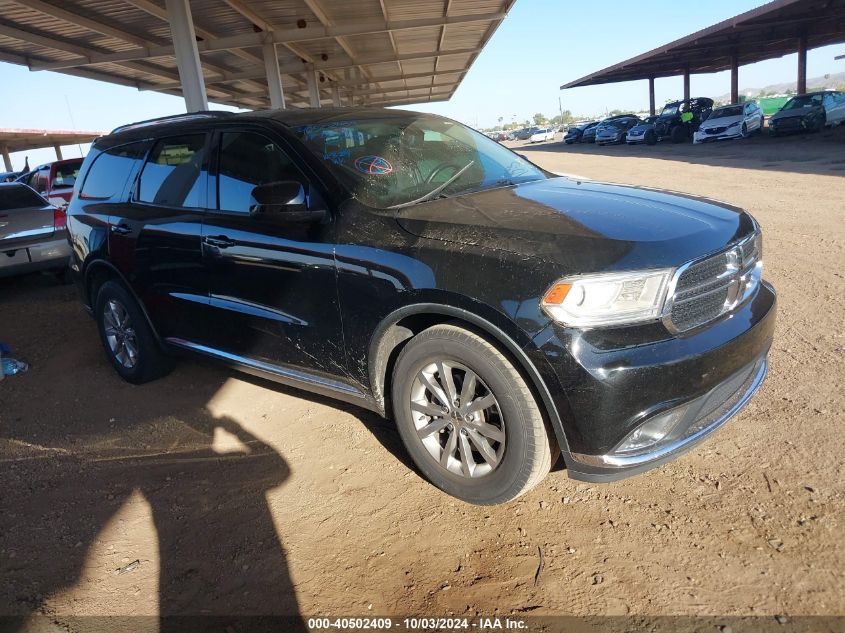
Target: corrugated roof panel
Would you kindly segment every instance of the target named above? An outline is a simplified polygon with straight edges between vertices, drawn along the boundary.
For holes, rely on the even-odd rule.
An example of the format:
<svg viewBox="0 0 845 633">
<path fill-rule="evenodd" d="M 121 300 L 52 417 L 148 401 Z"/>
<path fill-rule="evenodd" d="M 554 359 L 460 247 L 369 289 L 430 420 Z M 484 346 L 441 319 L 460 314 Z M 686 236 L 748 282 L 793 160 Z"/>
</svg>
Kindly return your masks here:
<svg viewBox="0 0 845 633">
<path fill-rule="evenodd" d="M 441 27 L 424 28 L 395 31 L 394 37 L 399 55 L 403 54 L 418 53 L 437 50 L 441 31 Z"/>
<path fill-rule="evenodd" d="M 44 13 L 29 8 L 13 0 L 0 0 L 0 24 L 17 30 L 21 39 L 0 35 L 0 56 L 19 64 L 26 58 L 37 64 L 62 63 L 78 60 L 80 56 L 138 51 L 139 46 L 170 45 L 170 29 L 163 0 L 150 0 L 151 9 L 145 11 L 128 0 L 42 0 L 56 7 Z M 348 36 L 343 43 L 334 37 L 276 46 L 280 64 L 291 71 L 299 66 L 300 56 L 315 60 L 316 65 L 351 65 L 347 68 L 330 68 L 318 72 L 329 80 L 348 78 L 361 72 L 352 64 L 360 59 L 369 76 L 425 75 L 411 79 L 384 81 L 383 89 L 412 87 L 416 95 L 432 83 L 448 84 L 460 80 L 472 56 L 443 56 L 435 72 L 434 57 L 397 62 L 389 59 L 395 55 L 435 54 L 441 41 L 442 26 L 394 31 L 395 49 L 387 32 Z M 318 28 L 318 17 L 338 27 L 352 22 L 385 20 L 380 0 L 238 0 L 246 8 L 238 11 L 225 0 L 190 0 L 198 36 L 203 41 L 213 38 L 255 33 L 253 22 L 272 29 L 294 29 L 302 19 L 308 28 Z M 239 51 L 219 50 L 200 55 L 209 95 L 216 101 L 236 103 L 267 101 L 256 93 L 265 91 L 262 48 L 256 45 Z M 178 92 L 178 72 L 172 56 L 60 68 L 60 72 L 145 87 L 160 86 L 168 93 Z M 383 0 L 389 20 L 437 19 L 447 14 L 453 16 L 507 11 L 513 0 Z M 443 43 L 444 49 L 474 48 L 482 44 L 491 22 L 448 25 Z M 285 76 L 283 81 L 291 104 L 308 99 L 303 75 L 297 70 L 294 76 Z M 236 81 L 225 81 L 232 73 L 249 76 Z M 401 90 L 394 100 L 407 99 L 408 92 Z M 330 82 L 320 84 L 325 99 Z M 86 18 L 104 26 L 86 24 Z M 56 46 L 46 47 L 51 40 Z"/>
</svg>

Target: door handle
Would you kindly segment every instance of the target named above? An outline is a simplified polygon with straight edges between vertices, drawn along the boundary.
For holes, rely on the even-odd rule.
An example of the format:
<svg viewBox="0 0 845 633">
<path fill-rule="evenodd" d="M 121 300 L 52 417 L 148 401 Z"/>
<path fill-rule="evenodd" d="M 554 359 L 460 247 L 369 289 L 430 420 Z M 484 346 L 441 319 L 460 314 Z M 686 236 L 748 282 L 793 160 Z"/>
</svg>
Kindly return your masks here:
<svg viewBox="0 0 845 633">
<path fill-rule="evenodd" d="M 203 238 L 203 242 L 208 245 L 221 249 L 229 248 L 235 246 L 235 241 L 231 239 L 226 236 L 207 236 Z"/>
<path fill-rule="evenodd" d="M 113 233 L 120 235 L 126 235 L 132 232 L 132 228 L 128 224 L 122 223 L 117 225 L 111 225 L 109 230 Z"/>
</svg>

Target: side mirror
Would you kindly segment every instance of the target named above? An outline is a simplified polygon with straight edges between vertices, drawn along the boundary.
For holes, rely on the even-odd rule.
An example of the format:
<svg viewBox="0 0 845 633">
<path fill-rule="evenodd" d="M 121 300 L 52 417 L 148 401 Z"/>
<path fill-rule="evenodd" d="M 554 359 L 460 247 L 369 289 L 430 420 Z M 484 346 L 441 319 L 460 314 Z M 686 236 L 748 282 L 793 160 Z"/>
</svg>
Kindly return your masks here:
<svg viewBox="0 0 845 633">
<path fill-rule="evenodd" d="M 257 201 L 251 210 L 251 215 L 271 221 L 296 222 L 309 222 L 322 220 L 325 216 L 325 210 L 321 208 L 317 209 L 309 209 L 307 192 L 305 186 L 295 181 L 279 181 L 256 186 L 252 192 L 252 197 Z"/>
</svg>

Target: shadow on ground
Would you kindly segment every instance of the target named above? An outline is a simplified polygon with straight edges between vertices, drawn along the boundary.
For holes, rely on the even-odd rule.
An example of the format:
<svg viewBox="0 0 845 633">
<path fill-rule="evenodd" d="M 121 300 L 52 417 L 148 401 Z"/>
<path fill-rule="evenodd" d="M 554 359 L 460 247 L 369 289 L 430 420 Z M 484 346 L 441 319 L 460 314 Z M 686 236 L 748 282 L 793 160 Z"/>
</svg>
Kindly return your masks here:
<svg viewBox="0 0 845 633">
<path fill-rule="evenodd" d="M 134 495 L 140 495 L 149 504 L 158 545 L 160 630 L 183 631 L 192 623 L 174 616 L 212 616 L 220 631 L 244 616 L 283 616 L 283 630 L 304 629 L 283 543 L 285 532 L 284 512 L 268 506 L 267 491 L 283 488 L 292 473 L 283 455 L 230 417 L 215 416 L 207 405 L 235 373 L 211 364 L 181 362 L 167 378 L 139 387 L 120 381 L 105 359 L 93 321 L 85 315 L 71 287 L 57 285 L 50 277 L 36 275 L 0 281 L 0 339 L 33 365 L 28 373 L 0 381 L 0 490 L 12 491 L 0 513 L 0 616 L 18 616 L 0 629 L 18 630 L 30 615 L 49 615 L 47 599 L 80 582 L 102 532 Z M 411 467 L 396 430 L 374 413 L 338 405 L 359 418 L 393 456 Z M 126 562 L 115 558 L 114 569 L 98 570 L 96 577 L 116 578 Z M 244 379 L 299 397 L 307 395 L 252 377 Z M 221 450 L 214 441 L 228 437 L 228 448 Z M 119 588 L 106 586 L 101 590 L 120 596 Z M 272 419 L 267 424 L 285 424 L 285 419 Z M 335 406 L 336 402 L 312 397 Z M 151 564 L 143 559 L 137 567 Z"/>
</svg>

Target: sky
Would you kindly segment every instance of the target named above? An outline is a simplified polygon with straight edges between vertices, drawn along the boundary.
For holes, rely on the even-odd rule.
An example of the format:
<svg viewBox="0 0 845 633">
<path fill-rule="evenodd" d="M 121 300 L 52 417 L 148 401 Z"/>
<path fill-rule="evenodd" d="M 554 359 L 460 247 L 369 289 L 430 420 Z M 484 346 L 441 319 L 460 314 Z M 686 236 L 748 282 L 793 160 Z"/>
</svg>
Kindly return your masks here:
<svg viewBox="0 0 845 633">
<path fill-rule="evenodd" d="M 501 116 L 506 122 L 530 119 L 537 111 L 553 117 L 561 108 L 579 116 L 596 116 L 613 109 L 640 111 L 648 108 L 648 89 L 646 80 L 559 91 L 562 84 L 654 48 L 762 4 L 761 0 L 710 0 L 703 2 L 640 0 L 636 3 L 614 0 L 597 4 L 556 0 L 519 0 L 477 59 L 450 102 L 408 107 L 448 116 L 478 128 L 494 127 Z M 0 62 L 0 82 L 5 97 L 0 102 L 0 127 L 94 130 L 108 131 L 121 124 L 185 111 L 184 100 L 177 97 L 50 72 L 31 72 L 23 67 Z M 740 67 L 740 90 L 796 80 L 797 54 L 783 58 Z M 808 78 L 845 71 L 845 60 L 833 60 L 836 55 L 845 54 L 845 44 L 811 50 L 808 54 Z M 729 92 L 729 72 L 691 76 L 692 95 L 717 97 Z M 656 79 L 656 103 L 682 97 L 682 78 Z M 12 154 L 13 167 L 21 170 L 26 154 L 31 167 L 56 159 L 52 148 Z M 63 148 L 65 158 L 82 155 L 88 146 Z"/>
</svg>

